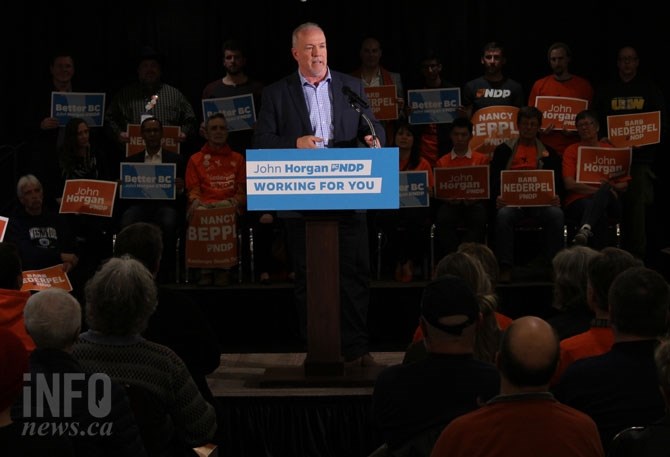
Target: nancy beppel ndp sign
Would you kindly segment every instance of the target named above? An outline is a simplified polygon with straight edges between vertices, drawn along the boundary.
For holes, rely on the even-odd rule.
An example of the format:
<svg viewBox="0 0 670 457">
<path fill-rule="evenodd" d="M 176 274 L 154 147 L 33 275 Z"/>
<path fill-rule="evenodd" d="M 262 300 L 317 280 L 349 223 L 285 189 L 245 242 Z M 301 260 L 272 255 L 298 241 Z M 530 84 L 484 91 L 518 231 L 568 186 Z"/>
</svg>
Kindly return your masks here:
<svg viewBox="0 0 670 457">
<path fill-rule="evenodd" d="M 247 204 L 249 210 L 320 210 L 369 209 L 393 209 L 399 207 L 398 180 L 398 148 L 341 148 L 339 149 L 267 149 L 247 150 Z"/>
</svg>

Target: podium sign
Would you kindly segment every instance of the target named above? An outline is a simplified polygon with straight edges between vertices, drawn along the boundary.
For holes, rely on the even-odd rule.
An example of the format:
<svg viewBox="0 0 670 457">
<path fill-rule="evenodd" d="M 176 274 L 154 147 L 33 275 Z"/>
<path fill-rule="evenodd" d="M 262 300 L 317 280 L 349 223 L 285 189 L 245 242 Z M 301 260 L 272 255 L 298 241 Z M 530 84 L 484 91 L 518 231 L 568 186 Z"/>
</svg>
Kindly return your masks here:
<svg viewBox="0 0 670 457">
<path fill-rule="evenodd" d="M 339 148 L 333 149 L 251 149 L 246 152 L 247 188 L 247 210 L 331 210 L 368 209 L 396 209 L 399 205 L 399 197 L 398 148 Z"/>
</svg>

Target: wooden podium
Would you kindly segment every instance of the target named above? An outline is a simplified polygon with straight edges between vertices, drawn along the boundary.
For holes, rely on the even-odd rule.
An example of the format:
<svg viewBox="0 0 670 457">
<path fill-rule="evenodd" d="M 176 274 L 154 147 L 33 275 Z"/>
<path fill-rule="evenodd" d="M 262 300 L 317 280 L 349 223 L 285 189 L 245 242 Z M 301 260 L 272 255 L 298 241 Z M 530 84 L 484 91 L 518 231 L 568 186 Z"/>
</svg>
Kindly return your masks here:
<svg viewBox="0 0 670 457">
<path fill-rule="evenodd" d="M 350 387 L 373 386 L 379 371 L 384 367 L 346 367 L 341 354 L 340 311 L 339 232 L 337 217 L 323 216 L 309 216 L 305 217 L 307 275 L 306 280 L 307 312 L 307 352 L 303 367 L 268 367 L 259 383 L 259 387 Z"/>
<path fill-rule="evenodd" d="M 341 335 L 339 233 L 339 220 L 344 210 L 398 207 L 398 148 L 367 149 L 362 148 L 320 150 L 317 157 L 311 150 L 247 150 L 247 184 L 249 209 L 295 210 L 302 211 L 305 222 L 307 333 L 307 354 L 303 365 L 299 367 L 269 367 L 259 382 L 259 387 L 318 387 L 341 386 L 345 387 L 372 386 L 382 367 L 347 367 L 341 355 Z M 329 178 L 317 176 L 312 191 L 294 197 L 291 193 L 272 196 L 265 191 L 255 197 L 254 192 L 261 188 L 265 189 L 273 172 L 280 179 L 287 175 L 285 166 L 294 171 L 294 164 L 303 164 L 309 161 L 318 162 L 318 167 L 324 167 L 323 162 L 330 161 L 334 176 Z M 355 198 L 337 190 L 360 188 L 374 186 L 376 191 L 357 193 Z M 329 179 L 328 188 L 335 190 L 327 192 L 322 183 Z M 308 182 L 315 177 L 308 173 L 303 179 Z M 254 197 L 259 201 L 258 207 L 251 207 Z"/>
</svg>

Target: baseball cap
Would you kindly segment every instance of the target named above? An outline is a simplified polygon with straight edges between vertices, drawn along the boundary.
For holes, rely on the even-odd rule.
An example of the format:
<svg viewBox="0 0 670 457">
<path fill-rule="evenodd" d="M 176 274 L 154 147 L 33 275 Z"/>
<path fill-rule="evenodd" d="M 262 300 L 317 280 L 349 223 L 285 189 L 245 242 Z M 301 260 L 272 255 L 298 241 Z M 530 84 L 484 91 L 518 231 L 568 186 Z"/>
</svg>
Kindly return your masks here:
<svg viewBox="0 0 670 457">
<path fill-rule="evenodd" d="M 427 323 L 436 328 L 453 335 L 460 335 L 463 329 L 477 321 L 479 314 L 479 305 L 475 295 L 465 280 L 455 275 L 446 275 L 432 281 L 425 286 L 421 302 L 421 314 Z M 466 319 L 462 323 L 452 324 L 447 324 L 442 321 L 443 317 L 462 316 Z"/>
</svg>

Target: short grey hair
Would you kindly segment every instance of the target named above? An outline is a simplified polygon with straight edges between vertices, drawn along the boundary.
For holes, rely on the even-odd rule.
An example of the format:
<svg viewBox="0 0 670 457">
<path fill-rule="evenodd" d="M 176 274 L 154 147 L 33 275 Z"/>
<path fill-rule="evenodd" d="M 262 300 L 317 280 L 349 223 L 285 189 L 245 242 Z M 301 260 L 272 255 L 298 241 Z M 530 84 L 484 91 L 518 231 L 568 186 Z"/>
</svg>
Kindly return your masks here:
<svg viewBox="0 0 670 457">
<path fill-rule="evenodd" d="M 81 307 L 77 299 L 65 290 L 56 288 L 50 288 L 31 295 L 27 301 L 24 310 L 24 319 L 26 329 L 38 348 L 66 350 L 74 343 L 80 331 L 82 319 Z"/>
<path fill-rule="evenodd" d="M 16 189 L 17 193 L 17 197 L 22 198 L 23 194 L 22 188 L 29 184 L 33 184 L 38 185 L 41 189 L 42 185 L 36 176 L 32 174 L 28 174 L 19 178 Z"/>
<path fill-rule="evenodd" d="M 323 29 L 317 24 L 313 22 L 305 22 L 295 28 L 292 34 L 292 48 L 295 48 L 298 40 L 298 36 L 301 32 L 305 30 L 314 28 L 323 31 Z"/>
<path fill-rule="evenodd" d="M 152 273 L 140 262 L 127 255 L 107 260 L 88 282 L 85 287 L 86 307 L 86 319 L 90 328 L 106 335 L 133 335 L 141 333 L 146 327 L 151 314 L 155 311 L 157 303 L 157 288 Z"/>
</svg>

